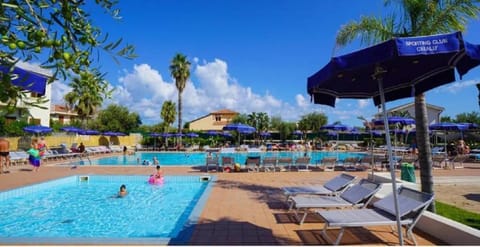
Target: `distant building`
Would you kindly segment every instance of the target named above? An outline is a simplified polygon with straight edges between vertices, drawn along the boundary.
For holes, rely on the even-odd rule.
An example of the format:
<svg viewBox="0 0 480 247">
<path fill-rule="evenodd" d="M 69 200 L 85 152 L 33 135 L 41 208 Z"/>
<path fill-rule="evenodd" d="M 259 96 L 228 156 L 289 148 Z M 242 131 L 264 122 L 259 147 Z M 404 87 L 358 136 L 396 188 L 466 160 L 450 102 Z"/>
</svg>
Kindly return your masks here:
<svg viewBox="0 0 480 247">
<path fill-rule="evenodd" d="M 67 107 L 63 105 L 51 105 L 50 114 L 50 119 L 53 121 L 58 121 L 60 124 L 65 125 L 69 124 L 74 120 L 78 118 L 78 114 L 74 111 L 72 111 Z"/>
<path fill-rule="evenodd" d="M 390 116 L 396 116 L 400 115 L 397 113 L 407 113 L 410 117 L 415 119 L 415 104 L 414 102 L 402 105 L 387 110 L 387 115 Z M 434 124 L 436 123 L 440 123 L 440 117 L 441 113 L 446 109 L 442 107 L 429 104 L 426 104 L 428 125 Z M 380 112 L 376 114 L 375 113 L 374 118 L 377 119 L 381 118 L 384 115 Z"/>
<path fill-rule="evenodd" d="M 218 111 L 210 113 L 206 115 L 196 119 L 189 122 L 189 129 L 193 131 L 199 131 L 218 130 L 222 130 L 224 126 L 231 122 L 234 117 L 238 115 L 238 113 L 227 109 L 223 109 Z"/>
<path fill-rule="evenodd" d="M 27 96 L 23 100 L 17 102 L 15 111 L 5 116 L 6 122 L 9 123 L 24 118 L 30 123 L 38 125 L 49 126 L 50 114 L 51 84 L 46 83 L 46 80 L 51 76 L 40 72 L 28 70 L 18 67 L 16 67 L 12 74 L 12 84 L 24 88 Z M 35 102 L 37 98 L 42 96 L 45 96 L 45 101 L 36 107 L 31 106 L 26 102 Z M 4 102 L 0 102 L 0 108 L 4 107 L 8 104 Z M 2 67 L 2 73 L 3 71 L 4 67 Z"/>
</svg>

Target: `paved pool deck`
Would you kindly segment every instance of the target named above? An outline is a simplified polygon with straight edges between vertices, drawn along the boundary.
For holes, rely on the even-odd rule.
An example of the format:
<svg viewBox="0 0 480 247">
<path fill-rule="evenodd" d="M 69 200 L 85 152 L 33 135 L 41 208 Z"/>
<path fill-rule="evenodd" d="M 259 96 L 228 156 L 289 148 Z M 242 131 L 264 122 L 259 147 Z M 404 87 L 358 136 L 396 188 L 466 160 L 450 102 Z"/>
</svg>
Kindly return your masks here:
<svg viewBox="0 0 480 247">
<path fill-rule="evenodd" d="M 202 212 L 198 223 L 195 227 L 189 245 L 321 245 L 328 244 L 320 234 L 323 224 L 321 219 L 312 214 L 308 216 L 305 224 L 299 226 L 295 221 L 292 213 L 287 211 L 284 198 L 280 188 L 284 186 L 292 186 L 321 184 L 342 172 L 324 172 L 320 171 L 304 172 L 292 172 L 222 173 L 211 172 L 208 174 L 217 176 L 217 180 L 213 187 L 209 198 Z M 143 174 L 147 175 L 153 173 L 155 167 L 135 166 L 108 167 L 104 166 L 80 166 L 73 169 L 69 166 L 47 165 L 42 167 L 39 172 L 33 172 L 31 166 L 27 165 L 11 167 L 9 173 L 0 174 L 0 190 L 5 190 L 67 176 L 82 174 Z M 398 245 L 398 236 L 388 227 L 352 228 L 346 231 L 341 244 L 346 245 Z M 465 168 L 453 170 L 433 170 L 435 182 L 445 186 L 451 183 L 470 183 L 480 178 L 480 164 L 465 164 Z M 196 167 L 166 167 L 162 167 L 165 174 L 174 175 L 201 175 L 206 174 Z M 434 237 L 415 230 L 417 240 L 419 245 L 440 245 L 444 244 Z M 367 178 L 369 172 L 350 172 L 360 178 Z M 406 241 L 406 245 L 413 245 L 411 241 Z M 442 196 L 437 194 L 437 199 L 441 200 Z M 339 233 L 334 229 L 331 233 Z"/>
</svg>

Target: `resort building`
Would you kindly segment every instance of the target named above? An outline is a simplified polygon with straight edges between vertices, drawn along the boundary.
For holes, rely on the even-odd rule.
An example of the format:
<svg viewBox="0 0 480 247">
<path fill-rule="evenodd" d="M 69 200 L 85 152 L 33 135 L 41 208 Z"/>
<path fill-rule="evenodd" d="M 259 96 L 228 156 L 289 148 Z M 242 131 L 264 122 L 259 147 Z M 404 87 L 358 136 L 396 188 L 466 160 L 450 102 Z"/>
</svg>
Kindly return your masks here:
<svg viewBox="0 0 480 247">
<path fill-rule="evenodd" d="M 227 109 L 223 109 L 218 111 L 210 113 L 206 115 L 191 121 L 189 124 L 189 129 L 192 131 L 199 131 L 218 130 L 222 130 L 224 126 L 231 122 L 234 117 L 238 115 L 238 113 Z"/>
<path fill-rule="evenodd" d="M 58 105 L 52 104 L 54 105 L 51 105 L 50 113 L 50 117 L 51 121 L 57 121 L 61 124 L 64 125 L 69 124 L 73 121 L 78 118 L 78 114 L 74 111 L 71 110 L 67 107 L 63 105 Z"/>
<path fill-rule="evenodd" d="M 387 110 L 387 115 L 390 116 L 396 116 L 400 115 L 405 116 L 404 114 L 408 114 L 407 115 L 412 118 L 415 118 L 415 104 L 414 102 L 402 105 Z M 429 104 L 426 104 L 428 125 L 434 124 L 436 123 L 440 123 L 440 117 L 441 113 L 446 109 L 442 107 Z M 374 118 L 377 119 L 381 118 L 384 115 L 380 112 L 376 114 L 375 113 Z"/>
<path fill-rule="evenodd" d="M 50 114 L 51 84 L 46 83 L 49 75 L 38 71 L 34 71 L 16 67 L 11 74 L 13 84 L 22 88 L 27 92 L 26 97 L 22 100 L 17 102 L 15 111 L 5 116 L 7 124 L 22 118 L 26 119 L 29 123 L 38 125 L 49 126 Z M 33 107 L 29 103 L 38 101 L 36 100 L 43 96 L 42 103 L 37 103 L 38 107 Z M 0 108 L 5 107 L 8 105 L 4 102 L 0 102 Z M 5 72 L 5 67 L 2 67 L 2 72 Z"/>
</svg>

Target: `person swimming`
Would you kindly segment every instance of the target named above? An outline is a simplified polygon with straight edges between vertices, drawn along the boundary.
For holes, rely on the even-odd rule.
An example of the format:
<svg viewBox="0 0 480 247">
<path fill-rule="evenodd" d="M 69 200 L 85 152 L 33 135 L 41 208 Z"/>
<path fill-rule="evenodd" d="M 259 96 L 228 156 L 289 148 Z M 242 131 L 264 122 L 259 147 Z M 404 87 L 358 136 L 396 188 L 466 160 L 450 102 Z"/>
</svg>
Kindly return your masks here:
<svg viewBox="0 0 480 247">
<path fill-rule="evenodd" d="M 119 195 L 116 197 L 122 198 L 120 197 L 125 197 L 128 193 L 126 187 L 126 185 L 122 184 L 120 187 L 118 194 Z"/>
</svg>

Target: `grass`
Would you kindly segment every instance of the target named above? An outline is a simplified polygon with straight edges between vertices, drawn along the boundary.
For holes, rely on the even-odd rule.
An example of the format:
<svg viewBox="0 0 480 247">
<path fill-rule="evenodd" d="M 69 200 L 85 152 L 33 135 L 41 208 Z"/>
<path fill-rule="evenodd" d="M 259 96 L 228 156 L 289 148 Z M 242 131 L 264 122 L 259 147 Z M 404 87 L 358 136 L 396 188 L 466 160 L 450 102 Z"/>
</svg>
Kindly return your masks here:
<svg viewBox="0 0 480 247">
<path fill-rule="evenodd" d="M 437 214 L 450 219 L 471 227 L 480 230 L 480 214 L 468 211 L 454 206 L 437 201 L 435 201 L 436 211 Z"/>
</svg>

